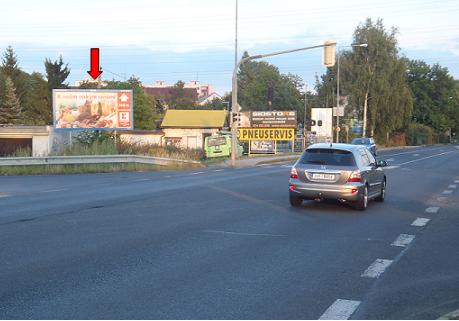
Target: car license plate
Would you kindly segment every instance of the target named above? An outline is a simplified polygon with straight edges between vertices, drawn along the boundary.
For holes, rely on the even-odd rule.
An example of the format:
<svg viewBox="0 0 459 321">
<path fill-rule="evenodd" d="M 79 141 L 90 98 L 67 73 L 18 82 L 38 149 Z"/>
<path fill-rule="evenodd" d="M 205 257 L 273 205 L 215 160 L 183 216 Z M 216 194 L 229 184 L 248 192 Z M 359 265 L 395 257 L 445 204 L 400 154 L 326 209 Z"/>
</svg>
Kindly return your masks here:
<svg viewBox="0 0 459 321">
<path fill-rule="evenodd" d="M 313 173 L 312 175 L 312 179 L 319 180 L 325 180 L 330 181 L 335 179 L 335 175 L 333 174 L 317 173 Z"/>
</svg>

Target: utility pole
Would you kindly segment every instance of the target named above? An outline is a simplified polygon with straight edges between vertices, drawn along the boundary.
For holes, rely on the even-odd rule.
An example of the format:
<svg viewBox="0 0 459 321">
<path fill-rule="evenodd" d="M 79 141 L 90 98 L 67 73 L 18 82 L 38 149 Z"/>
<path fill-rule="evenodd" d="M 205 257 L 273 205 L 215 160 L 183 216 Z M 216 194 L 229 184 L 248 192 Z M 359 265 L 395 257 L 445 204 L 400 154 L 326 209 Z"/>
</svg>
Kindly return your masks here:
<svg viewBox="0 0 459 321">
<path fill-rule="evenodd" d="M 304 106 L 304 111 L 303 128 L 303 150 L 305 150 L 306 146 L 306 130 L 307 112 L 307 83 L 305 83 L 305 89 Z"/>
<path fill-rule="evenodd" d="M 336 53 L 337 55 L 337 82 L 336 101 L 336 143 L 339 143 L 339 104 L 340 106 L 339 99 L 339 85 L 340 65 L 340 56 L 339 47 Z"/>
<path fill-rule="evenodd" d="M 232 86 L 232 117 L 234 113 L 239 113 L 239 107 L 237 100 L 238 83 L 237 82 L 237 72 L 242 64 L 248 61 L 268 57 L 285 54 L 307 50 L 317 48 L 331 47 L 336 46 L 336 42 L 327 42 L 327 43 L 319 45 L 288 50 L 275 52 L 267 54 L 263 54 L 252 56 L 245 57 L 240 60 L 235 66 L 233 71 Z M 232 150 L 231 155 L 231 166 L 234 167 L 236 160 L 237 135 L 237 122 L 232 121 L 231 132 L 232 132 L 231 139 L 231 146 Z"/>
</svg>

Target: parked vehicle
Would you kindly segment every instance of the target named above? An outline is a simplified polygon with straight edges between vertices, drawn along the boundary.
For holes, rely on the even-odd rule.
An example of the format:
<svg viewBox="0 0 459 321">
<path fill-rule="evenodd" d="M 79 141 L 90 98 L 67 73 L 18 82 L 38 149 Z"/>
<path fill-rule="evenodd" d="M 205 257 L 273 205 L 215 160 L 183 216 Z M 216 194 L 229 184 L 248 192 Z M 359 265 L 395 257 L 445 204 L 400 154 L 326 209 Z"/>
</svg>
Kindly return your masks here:
<svg viewBox="0 0 459 321">
<path fill-rule="evenodd" d="M 356 145 L 361 145 L 365 146 L 370 150 L 374 157 L 378 156 L 377 155 L 377 147 L 373 138 L 367 138 L 364 137 L 360 138 L 356 138 L 352 140 L 351 144 Z"/>
<path fill-rule="evenodd" d="M 365 146 L 346 144 L 326 144 L 322 143 L 312 145 L 307 148 L 291 169 L 289 184 L 289 196 L 290 204 L 295 207 L 301 206 L 303 200 L 312 200 L 333 199 L 352 204 L 359 210 L 366 210 L 369 200 L 374 199 L 381 202 L 386 198 L 386 177 L 382 167 L 387 166 L 385 161 L 377 162 L 372 153 Z"/>
<path fill-rule="evenodd" d="M 205 137 L 204 148 L 207 158 L 216 157 L 223 157 L 231 155 L 231 135 L 227 134 L 222 135 L 219 134 Z M 238 145 L 238 155 L 241 156 L 242 154 L 242 146 Z"/>
</svg>

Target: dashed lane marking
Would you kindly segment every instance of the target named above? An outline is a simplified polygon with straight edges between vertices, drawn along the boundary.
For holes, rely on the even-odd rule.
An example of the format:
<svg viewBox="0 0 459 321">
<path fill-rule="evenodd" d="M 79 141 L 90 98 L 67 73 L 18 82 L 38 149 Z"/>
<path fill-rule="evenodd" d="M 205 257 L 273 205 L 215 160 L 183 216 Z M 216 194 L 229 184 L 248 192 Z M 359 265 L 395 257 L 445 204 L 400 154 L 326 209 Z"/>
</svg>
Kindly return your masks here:
<svg viewBox="0 0 459 321">
<path fill-rule="evenodd" d="M 434 214 L 438 212 L 440 208 L 441 207 L 430 207 L 426 208 L 425 212 L 427 213 Z"/>
<path fill-rule="evenodd" d="M 456 189 L 457 188 L 457 184 L 451 184 L 447 187 L 450 189 Z"/>
<path fill-rule="evenodd" d="M 0 193 L 0 198 L 5 198 L 11 196 L 8 194 Z"/>
<path fill-rule="evenodd" d="M 411 243 L 414 240 L 415 236 L 416 235 L 400 234 L 395 241 L 391 244 L 392 246 L 405 247 Z"/>
<path fill-rule="evenodd" d="M 415 226 L 420 227 L 425 226 L 430 220 L 431 219 L 423 218 L 416 218 L 411 224 L 411 226 Z"/>
<path fill-rule="evenodd" d="M 135 182 L 139 182 L 152 180 L 148 178 L 143 178 L 141 179 L 136 179 L 132 181 Z"/>
<path fill-rule="evenodd" d="M 377 278 L 392 264 L 393 260 L 381 259 L 376 259 L 363 273 L 360 277 L 373 278 Z"/>
<path fill-rule="evenodd" d="M 408 161 L 400 164 L 396 164 L 400 166 L 415 162 L 421 161 L 426 159 L 430 159 L 430 158 L 442 156 L 446 154 L 452 153 L 454 151 L 448 151 L 450 152 L 445 152 L 433 155 L 431 155 L 426 157 L 420 158 L 414 160 Z"/>
<path fill-rule="evenodd" d="M 399 166 L 388 166 L 384 167 L 384 169 L 392 169 L 399 168 Z"/>
<path fill-rule="evenodd" d="M 190 175 L 195 175 L 204 174 L 204 172 L 195 172 L 193 173 L 188 174 Z"/>
<path fill-rule="evenodd" d="M 224 169 L 217 169 L 213 171 L 217 172 L 220 172 L 226 170 Z"/>
<path fill-rule="evenodd" d="M 459 184 L 459 180 L 455 180 L 454 183 Z"/>
<path fill-rule="evenodd" d="M 63 188 L 59 189 L 54 189 L 39 191 L 42 193 L 47 193 L 58 192 L 67 190 L 66 188 Z"/>
<path fill-rule="evenodd" d="M 390 158 L 385 160 L 388 162 L 391 162 L 395 160 L 394 158 Z"/>
<path fill-rule="evenodd" d="M 319 320 L 348 320 L 358 307 L 360 305 L 360 301 L 342 299 L 338 299 L 320 316 Z"/>
<path fill-rule="evenodd" d="M 419 157 L 421 155 L 419 154 L 413 154 L 414 157 Z"/>
<path fill-rule="evenodd" d="M 258 236 L 277 237 L 285 237 L 288 235 L 274 234 L 257 233 L 253 233 L 235 232 L 231 231 L 213 230 L 204 230 L 205 233 L 225 234 L 233 235 L 250 236 Z"/>
<path fill-rule="evenodd" d="M 442 193 L 442 194 L 447 195 L 453 194 L 451 193 L 454 191 L 450 190 L 444 190 Z"/>
</svg>

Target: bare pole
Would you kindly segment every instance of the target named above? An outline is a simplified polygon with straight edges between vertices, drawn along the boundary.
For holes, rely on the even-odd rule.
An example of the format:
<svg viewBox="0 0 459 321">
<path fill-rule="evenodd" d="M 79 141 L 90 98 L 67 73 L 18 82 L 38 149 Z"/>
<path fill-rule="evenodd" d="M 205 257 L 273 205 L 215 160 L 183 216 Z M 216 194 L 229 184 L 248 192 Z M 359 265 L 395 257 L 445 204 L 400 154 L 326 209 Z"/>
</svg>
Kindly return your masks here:
<svg viewBox="0 0 459 321">
<path fill-rule="evenodd" d="M 235 67 L 237 65 L 238 57 L 238 0 L 236 0 L 235 7 L 235 61 L 234 63 Z"/>
<path fill-rule="evenodd" d="M 339 86 L 340 66 L 340 53 L 338 48 L 337 53 L 337 82 L 336 101 L 336 143 L 339 143 Z"/>
<path fill-rule="evenodd" d="M 307 108 L 307 83 L 305 83 L 305 89 L 304 106 L 304 110 L 303 127 L 303 151 L 306 147 L 306 132 Z"/>
</svg>

